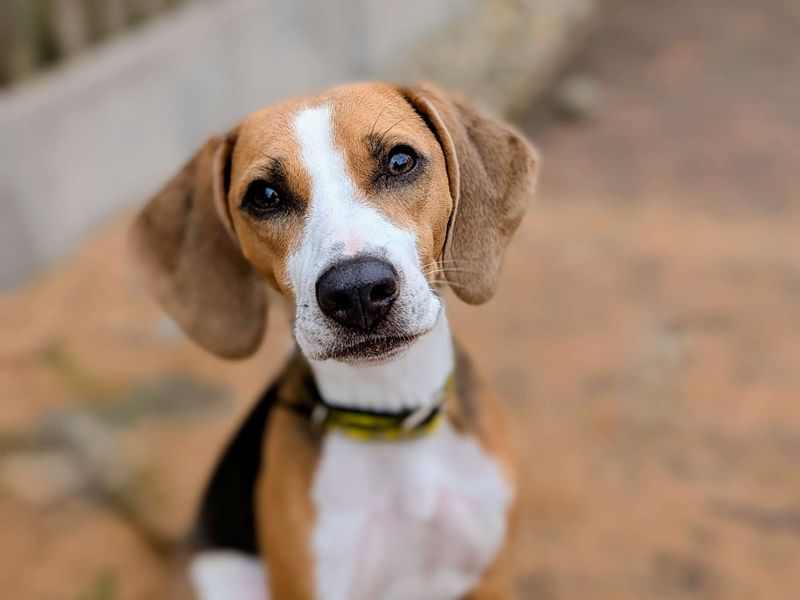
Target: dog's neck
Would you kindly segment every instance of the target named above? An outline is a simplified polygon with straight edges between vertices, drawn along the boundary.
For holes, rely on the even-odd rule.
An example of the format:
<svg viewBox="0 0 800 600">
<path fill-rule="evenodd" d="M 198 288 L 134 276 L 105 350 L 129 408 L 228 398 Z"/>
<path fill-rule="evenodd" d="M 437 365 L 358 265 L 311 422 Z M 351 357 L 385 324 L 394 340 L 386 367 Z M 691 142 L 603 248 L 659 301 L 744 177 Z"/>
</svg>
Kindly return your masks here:
<svg viewBox="0 0 800 600">
<path fill-rule="evenodd" d="M 380 365 L 350 365 L 332 360 L 322 361 L 309 360 L 320 393 L 323 399 L 331 405 L 380 412 L 389 412 L 418 408 L 439 401 L 443 388 L 454 367 L 454 350 L 449 325 L 443 308 L 439 318 L 432 330 L 423 336 L 401 356 L 395 360 Z"/>
</svg>

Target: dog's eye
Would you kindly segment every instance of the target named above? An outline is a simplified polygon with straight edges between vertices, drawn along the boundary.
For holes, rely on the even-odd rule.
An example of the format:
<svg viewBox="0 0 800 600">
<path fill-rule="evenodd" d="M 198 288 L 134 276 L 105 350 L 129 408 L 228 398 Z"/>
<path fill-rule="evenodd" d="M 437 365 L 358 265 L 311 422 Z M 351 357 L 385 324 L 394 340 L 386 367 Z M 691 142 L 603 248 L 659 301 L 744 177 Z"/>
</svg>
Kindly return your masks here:
<svg viewBox="0 0 800 600">
<path fill-rule="evenodd" d="M 251 183 L 248 188 L 241 207 L 257 215 L 264 215 L 273 212 L 282 206 L 283 202 L 281 194 L 271 185 L 267 182 L 262 180 L 258 180 Z"/>
<path fill-rule="evenodd" d="M 390 151 L 386 166 L 389 175 L 396 176 L 402 175 L 408 173 L 413 170 L 417 163 L 417 156 L 414 150 L 407 146 L 402 145 L 395 147 Z"/>
</svg>

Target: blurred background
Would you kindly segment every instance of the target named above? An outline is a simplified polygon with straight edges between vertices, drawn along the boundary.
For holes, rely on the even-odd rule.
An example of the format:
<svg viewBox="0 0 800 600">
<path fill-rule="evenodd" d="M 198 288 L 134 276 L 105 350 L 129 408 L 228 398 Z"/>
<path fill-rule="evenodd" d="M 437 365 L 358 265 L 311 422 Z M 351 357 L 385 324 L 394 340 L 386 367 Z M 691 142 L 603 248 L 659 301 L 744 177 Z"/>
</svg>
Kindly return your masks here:
<svg viewBox="0 0 800 600">
<path fill-rule="evenodd" d="M 266 345 L 254 358 L 225 363 L 192 346 L 155 305 L 134 276 L 124 240 L 131 215 L 204 141 L 263 104 L 351 79 L 433 80 L 518 123 L 544 155 L 540 192 L 509 251 L 499 294 L 485 307 L 469 308 L 447 298 L 454 330 L 510 407 L 513 438 L 523 462 L 518 590 L 523 599 L 794 599 L 800 592 L 800 258 L 800 7 L 796 0 L 462 0 L 338 0 L 0 0 L 0 566 L 0 598 L 19 600 L 129 600 L 181 597 L 180 564 L 174 551 L 188 528 L 205 478 L 227 436 L 280 367 L 289 347 L 287 315 L 273 311 Z"/>
</svg>

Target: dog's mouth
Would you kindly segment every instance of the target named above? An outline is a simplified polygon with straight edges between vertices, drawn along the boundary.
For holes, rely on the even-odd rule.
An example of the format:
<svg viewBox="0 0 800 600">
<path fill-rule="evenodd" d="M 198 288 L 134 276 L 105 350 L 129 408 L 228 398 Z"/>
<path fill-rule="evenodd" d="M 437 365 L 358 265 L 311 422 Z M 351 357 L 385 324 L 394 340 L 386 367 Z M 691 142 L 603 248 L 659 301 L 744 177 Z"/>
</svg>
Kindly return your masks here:
<svg viewBox="0 0 800 600">
<path fill-rule="evenodd" d="M 420 316 L 412 315 L 413 318 L 391 315 L 373 331 L 365 332 L 358 332 L 339 327 L 327 320 L 323 324 L 301 312 L 293 327 L 294 336 L 305 356 L 311 360 L 320 361 L 332 360 L 353 365 L 373 366 L 389 362 L 400 358 L 435 326 L 443 309 L 443 304 L 437 296 L 436 310 Z"/>
<path fill-rule="evenodd" d="M 327 353 L 326 358 L 353 364 L 378 364 L 387 362 L 396 358 L 413 345 L 424 333 L 384 336 L 378 336 L 356 342 L 356 343 L 339 345 Z"/>
</svg>

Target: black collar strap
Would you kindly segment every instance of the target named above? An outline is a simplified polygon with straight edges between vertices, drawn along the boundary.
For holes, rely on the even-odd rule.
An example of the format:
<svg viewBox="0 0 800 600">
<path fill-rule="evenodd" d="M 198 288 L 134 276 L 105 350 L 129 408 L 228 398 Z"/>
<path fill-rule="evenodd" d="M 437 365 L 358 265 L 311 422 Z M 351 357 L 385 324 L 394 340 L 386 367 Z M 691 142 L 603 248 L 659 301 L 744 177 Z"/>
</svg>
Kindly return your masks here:
<svg viewBox="0 0 800 600">
<path fill-rule="evenodd" d="M 433 403 L 418 408 L 392 412 L 380 412 L 332 405 L 326 402 L 317 394 L 314 406 L 291 404 L 278 404 L 283 407 L 310 419 L 313 426 L 325 431 L 335 430 L 355 439 L 366 441 L 388 441 L 418 438 L 435 430 L 442 418 L 442 411 L 445 398 L 452 385 L 453 379 L 451 375 Z"/>
</svg>

